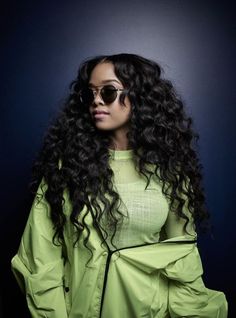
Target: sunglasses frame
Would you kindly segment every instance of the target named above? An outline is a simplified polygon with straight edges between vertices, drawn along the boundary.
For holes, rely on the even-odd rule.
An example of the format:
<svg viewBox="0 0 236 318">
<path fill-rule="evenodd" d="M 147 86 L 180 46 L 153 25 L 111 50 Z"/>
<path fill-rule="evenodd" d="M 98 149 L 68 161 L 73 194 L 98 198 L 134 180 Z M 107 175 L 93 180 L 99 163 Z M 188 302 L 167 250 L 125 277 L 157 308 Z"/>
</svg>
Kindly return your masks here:
<svg viewBox="0 0 236 318">
<path fill-rule="evenodd" d="M 91 87 L 85 88 L 92 91 L 93 93 L 93 97 L 94 95 L 93 101 L 89 104 L 92 104 L 93 103 L 95 98 L 98 93 L 101 99 L 102 99 L 105 104 L 110 104 L 114 102 L 117 98 L 118 94 L 117 92 L 120 91 L 125 91 L 125 89 L 116 88 L 114 85 L 110 84 L 106 84 L 102 86 L 96 86 L 96 88 L 95 89 Z M 104 100 L 103 95 L 102 97 L 102 93 L 101 93 L 104 88 L 105 87 L 112 87 L 111 91 L 112 90 L 116 92 L 116 94 L 116 95 L 113 101 L 109 102 L 109 103 L 105 101 Z M 83 104 L 84 103 L 82 97 L 81 92 L 82 94 L 82 89 L 79 94 L 80 100 Z M 95 94 L 96 91 L 96 95 Z"/>
</svg>

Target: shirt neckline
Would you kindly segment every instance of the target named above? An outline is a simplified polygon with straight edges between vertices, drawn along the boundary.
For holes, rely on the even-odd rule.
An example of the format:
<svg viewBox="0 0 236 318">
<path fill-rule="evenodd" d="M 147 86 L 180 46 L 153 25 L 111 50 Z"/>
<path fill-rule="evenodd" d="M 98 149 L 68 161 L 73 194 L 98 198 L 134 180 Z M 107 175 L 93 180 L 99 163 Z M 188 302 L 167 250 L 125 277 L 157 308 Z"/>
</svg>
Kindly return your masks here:
<svg viewBox="0 0 236 318">
<path fill-rule="evenodd" d="M 129 159 L 133 157 L 134 150 L 133 149 L 125 150 L 117 150 L 109 149 L 109 154 L 110 152 L 111 158 L 112 160 L 116 160 Z"/>
</svg>

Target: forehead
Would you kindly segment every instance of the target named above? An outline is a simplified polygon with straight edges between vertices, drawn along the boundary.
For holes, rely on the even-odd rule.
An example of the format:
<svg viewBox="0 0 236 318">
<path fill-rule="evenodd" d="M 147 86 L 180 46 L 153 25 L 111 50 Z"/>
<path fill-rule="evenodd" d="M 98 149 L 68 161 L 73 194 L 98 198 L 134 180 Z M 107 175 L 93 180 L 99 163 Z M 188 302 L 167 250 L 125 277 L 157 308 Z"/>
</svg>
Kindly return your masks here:
<svg viewBox="0 0 236 318">
<path fill-rule="evenodd" d="M 114 70 L 114 66 L 112 63 L 104 62 L 95 66 L 95 67 L 91 73 L 89 81 L 89 85 L 92 86 L 94 85 L 95 86 L 107 83 L 117 83 L 122 84 L 116 76 Z"/>
</svg>

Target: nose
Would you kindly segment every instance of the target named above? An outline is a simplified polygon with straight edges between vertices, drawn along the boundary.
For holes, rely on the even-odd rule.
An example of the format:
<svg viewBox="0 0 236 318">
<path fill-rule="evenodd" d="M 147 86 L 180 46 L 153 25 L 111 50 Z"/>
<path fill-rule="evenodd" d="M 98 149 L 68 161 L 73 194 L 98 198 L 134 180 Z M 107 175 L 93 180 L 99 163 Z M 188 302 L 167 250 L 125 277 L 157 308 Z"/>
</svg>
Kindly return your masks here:
<svg viewBox="0 0 236 318">
<path fill-rule="evenodd" d="M 104 104 L 104 102 L 101 97 L 100 95 L 100 91 L 95 91 L 93 92 L 94 96 L 94 104 L 97 104 L 95 105 L 100 104 Z"/>
</svg>

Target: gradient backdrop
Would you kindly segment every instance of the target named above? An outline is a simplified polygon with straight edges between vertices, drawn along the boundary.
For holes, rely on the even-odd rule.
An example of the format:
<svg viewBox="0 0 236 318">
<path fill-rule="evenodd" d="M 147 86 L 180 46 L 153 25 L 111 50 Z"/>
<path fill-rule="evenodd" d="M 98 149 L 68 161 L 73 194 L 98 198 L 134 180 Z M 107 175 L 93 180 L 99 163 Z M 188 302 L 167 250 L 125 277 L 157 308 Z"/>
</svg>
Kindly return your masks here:
<svg viewBox="0 0 236 318">
<path fill-rule="evenodd" d="M 10 260 L 17 250 L 32 201 L 27 186 L 30 179 L 31 164 L 42 141 L 43 134 L 68 92 L 69 83 L 75 78 L 79 64 L 85 58 L 100 54 L 112 54 L 126 52 L 139 54 L 157 61 L 163 66 L 165 77 L 173 81 L 184 101 L 189 113 L 194 119 L 195 128 L 200 135 L 199 153 L 204 169 L 204 181 L 208 206 L 211 212 L 214 229 L 214 240 L 208 235 L 199 238 L 199 249 L 202 256 L 205 283 L 208 288 L 224 291 L 230 304 L 230 317 L 236 317 L 235 304 L 236 294 L 235 257 L 235 179 L 236 175 L 235 124 L 235 49 L 233 40 L 235 33 L 233 2 L 227 1 L 159 1 L 150 0 L 142 1 L 29 1 L 8 1 L 1 9 L 2 48 L 1 89 L 1 168 L 3 177 L 2 181 L 1 240 L 1 271 L 2 317 L 19 318 L 28 318 L 24 299 L 10 271 Z"/>
</svg>

